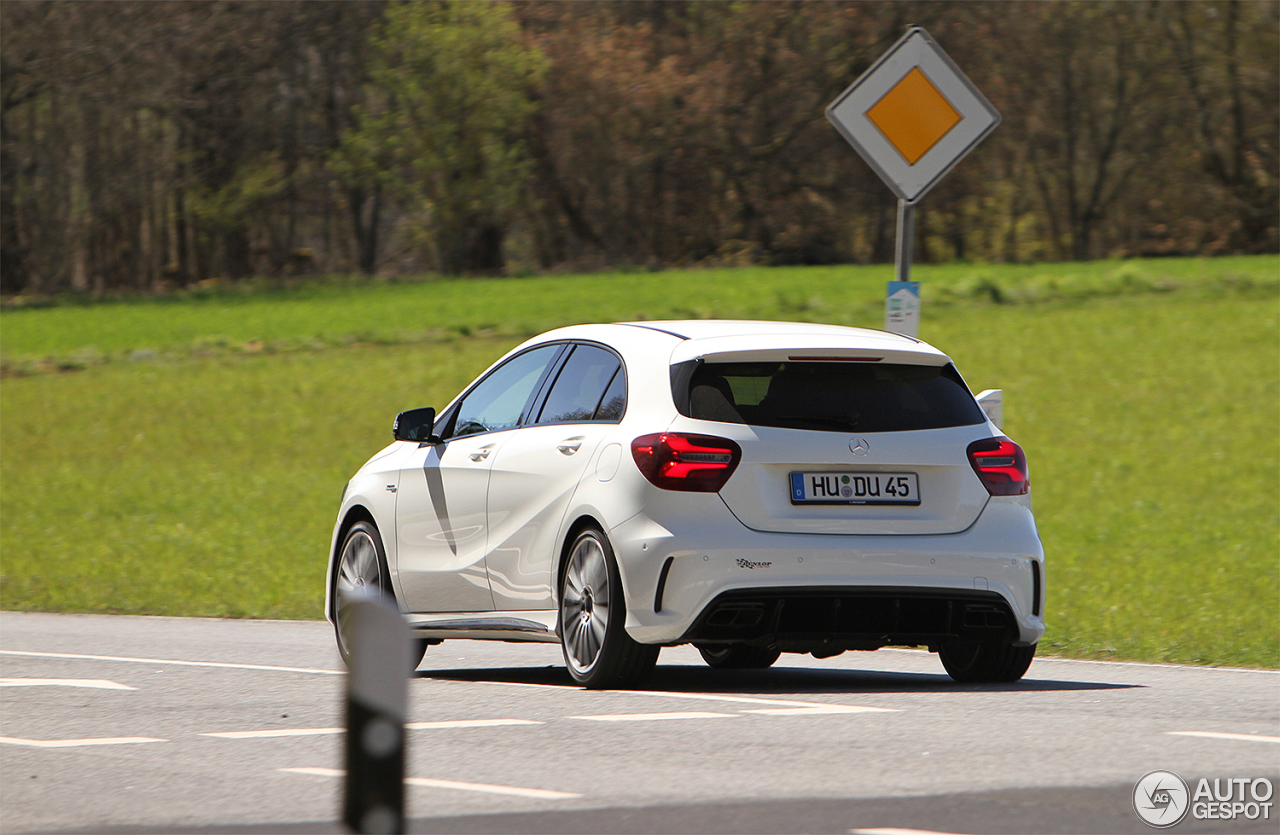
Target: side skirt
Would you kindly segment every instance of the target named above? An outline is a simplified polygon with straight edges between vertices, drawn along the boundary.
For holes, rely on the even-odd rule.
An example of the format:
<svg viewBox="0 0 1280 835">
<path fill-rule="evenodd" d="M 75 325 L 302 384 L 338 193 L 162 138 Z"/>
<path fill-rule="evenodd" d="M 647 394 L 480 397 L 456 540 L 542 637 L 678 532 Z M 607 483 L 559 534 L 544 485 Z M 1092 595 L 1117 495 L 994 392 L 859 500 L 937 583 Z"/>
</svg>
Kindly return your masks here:
<svg viewBox="0 0 1280 835">
<path fill-rule="evenodd" d="M 554 610 L 523 610 L 510 612 L 450 613 L 433 614 L 409 613 L 406 618 L 416 637 L 435 640 L 452 639 L 469 639 L 558 643 L 560 639 L 556 632 L 558 612 Z"/>
</svg>

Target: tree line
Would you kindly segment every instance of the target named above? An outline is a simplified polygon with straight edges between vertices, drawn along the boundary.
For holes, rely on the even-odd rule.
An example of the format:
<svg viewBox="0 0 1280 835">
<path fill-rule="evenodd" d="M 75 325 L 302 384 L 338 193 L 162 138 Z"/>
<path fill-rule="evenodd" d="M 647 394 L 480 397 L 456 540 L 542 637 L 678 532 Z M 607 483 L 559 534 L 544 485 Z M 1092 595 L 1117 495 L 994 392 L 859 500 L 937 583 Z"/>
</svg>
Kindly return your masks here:
<svg viewBox="0 0 1280 835">
<path fill-rule="evenodd" d="M 1111 256 L 1276 251 L 1280 172 L 1280 5 L 1273 2 L 757 2 L 306 2 L 3 2 L 0 9 L 0 288 L 5 294 L 153 290 L 217 279 L 341 272 L 487 274 L 624 267 L 892 261 L 895 217 L 891 193 L 824 119 L 824 108 L 912 24 L 923 25 L 1002 113 L 1003 124 L 919 205 L 916 259 L 1014 262 Z"/>
</svg>

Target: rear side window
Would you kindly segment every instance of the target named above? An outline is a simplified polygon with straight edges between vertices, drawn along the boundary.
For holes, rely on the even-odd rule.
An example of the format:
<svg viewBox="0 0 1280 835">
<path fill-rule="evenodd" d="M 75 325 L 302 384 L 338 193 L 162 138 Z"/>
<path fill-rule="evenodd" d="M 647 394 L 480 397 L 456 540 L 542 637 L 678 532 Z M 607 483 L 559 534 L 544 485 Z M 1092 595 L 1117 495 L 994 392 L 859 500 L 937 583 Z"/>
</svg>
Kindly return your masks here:
<svg viewBox="0 0 1280 835">
<path fill-rule="evenodd" d="M 622 421 L 626 406 L 626 387 L 625 374 L 620 366 L 602 399 L 596 414 L 596 420 L 614 422 Z"/>
<path fill-rule="evenodd" d="M 625 387 L 619 359 L 609 351 L 589 345 L 577 345 L 564 364 L 549 393 L 537 421 L 543 423 L 586 422 L 596 420 L 607 421 L 620 419 L 625 396 Z"/>
<path fill-rule="evenodd" d="M 672 379 L 688 379 L 688 392 L 674 392 L 681 414 L 697 419 L 773 427 L 823 431 L 885 432 L 920 430 L 979 424 L 987 419 L 953 365 L 935 366 L 833 362 L 763 362 L 755 363 L 700 363 L 691 375 L 675 374 Z"/>
</svg>

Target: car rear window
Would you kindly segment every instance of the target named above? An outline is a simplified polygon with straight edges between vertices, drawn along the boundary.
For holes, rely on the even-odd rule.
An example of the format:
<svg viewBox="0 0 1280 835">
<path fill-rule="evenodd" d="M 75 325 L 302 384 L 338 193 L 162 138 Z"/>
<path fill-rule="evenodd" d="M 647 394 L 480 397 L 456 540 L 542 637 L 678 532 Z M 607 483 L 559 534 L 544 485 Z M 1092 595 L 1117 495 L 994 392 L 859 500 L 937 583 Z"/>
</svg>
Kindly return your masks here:
<svg viewBox="0 0 1280 835">
<path fill-rule="evenodd" d="M 698 361 L 683 373 L 674 373 L 676 404 L 682 414 L 696 419 L 805 430 L 875 432 L 906 431 L 979 424 L 987 419 L 953 365 L 933 366 L 836 362 L 773 362 L 719 363 Z"/>
</svg>

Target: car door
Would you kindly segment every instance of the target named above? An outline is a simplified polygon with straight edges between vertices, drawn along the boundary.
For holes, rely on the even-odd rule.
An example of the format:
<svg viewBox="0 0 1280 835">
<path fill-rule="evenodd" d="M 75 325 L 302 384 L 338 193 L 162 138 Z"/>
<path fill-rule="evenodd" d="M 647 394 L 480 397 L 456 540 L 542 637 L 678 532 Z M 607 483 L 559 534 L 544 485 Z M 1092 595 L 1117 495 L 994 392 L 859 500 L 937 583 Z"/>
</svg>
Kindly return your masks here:
<svg viewBox="0 0 1280 835">
<path fill-rule="evenodd" d="M 396 505 L 396 574 L 401 599 L 410 611 L 427 613 L 491 611 L 494 607 L 485 561 L 488 528 L 486 506 L 491 467 L 499 450 L 515 435 L 565 345 L 556 344 L 537 347 L 509 359 L 477 382 L 437 424 L 444 441 L 420 447 L 400 472 Z"/>
<path fill-rule="evenodd" d="M 556 538 L 575 491 L 602 438 L 614 430 L 625 409 L 626 387 L 624 370 L 618 356 L 601 346 L 578 344 L 555 373 L 554 381 L 529 424 L 516 432 L 495 451 L 489 483 L 488 503 L 489 551 L 487 557 L 488 574 L 496 608 L 501 611 L 553 608 L 553 572 L 558 546 Z"/>
</svg>

